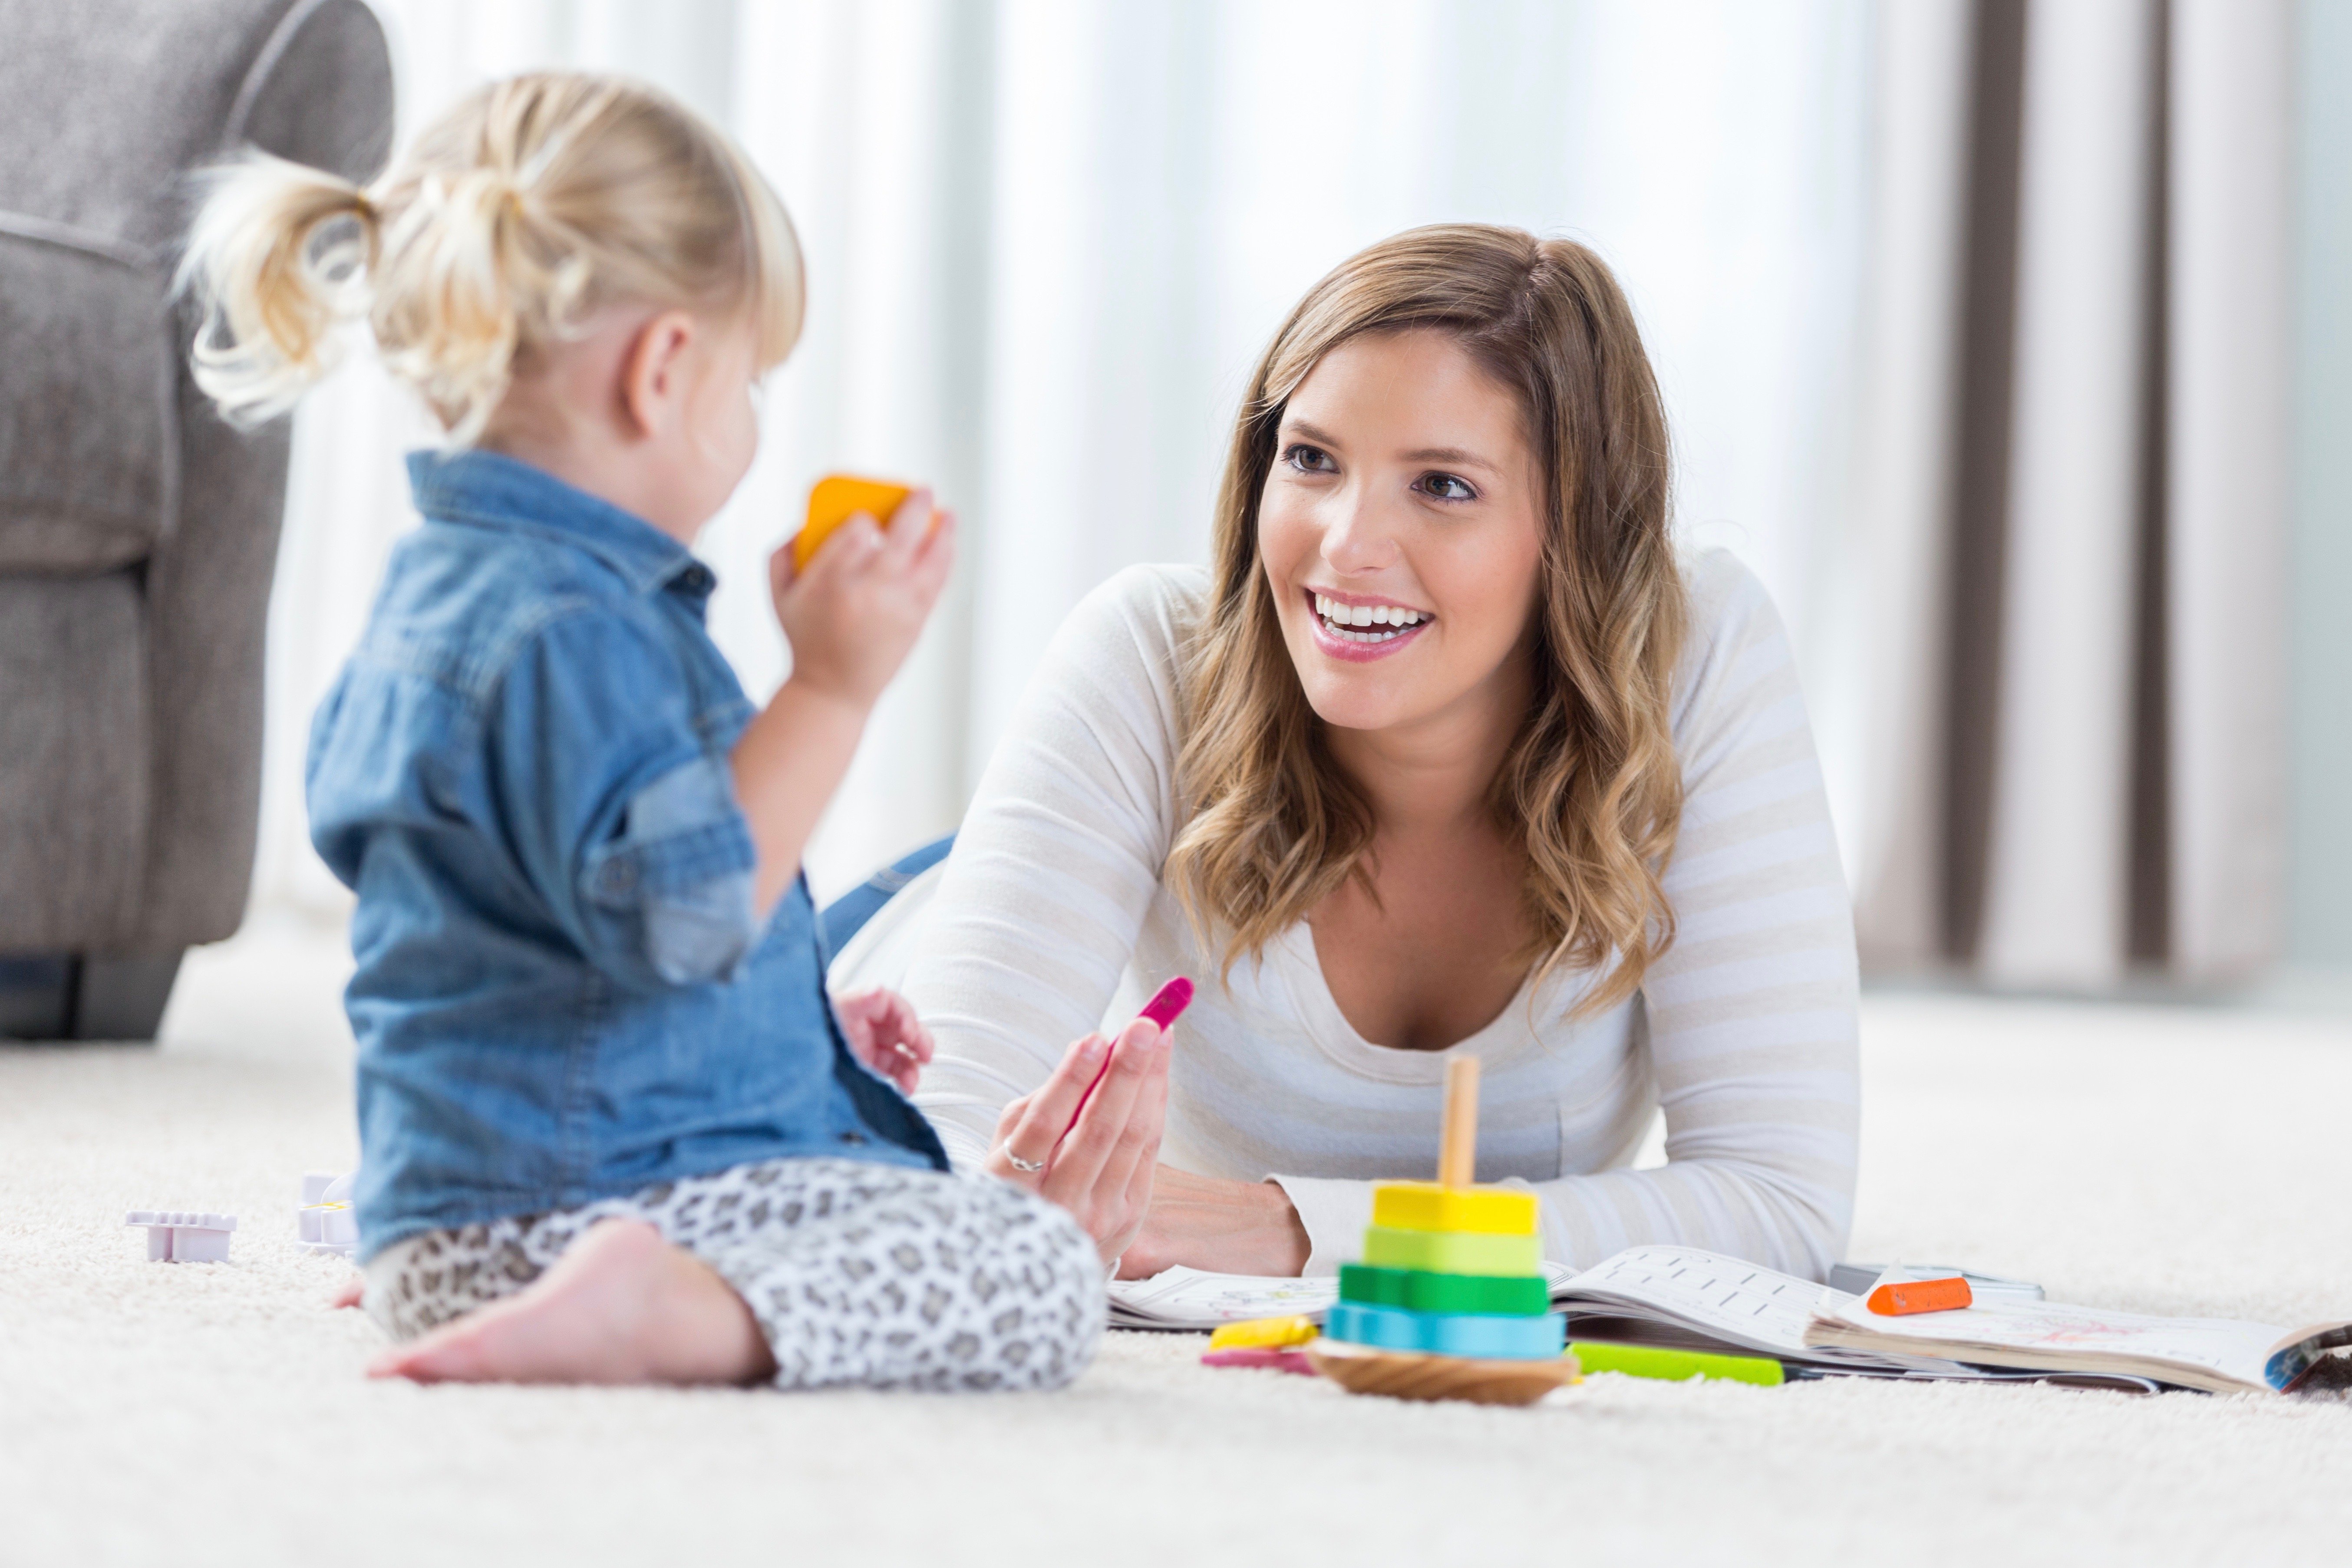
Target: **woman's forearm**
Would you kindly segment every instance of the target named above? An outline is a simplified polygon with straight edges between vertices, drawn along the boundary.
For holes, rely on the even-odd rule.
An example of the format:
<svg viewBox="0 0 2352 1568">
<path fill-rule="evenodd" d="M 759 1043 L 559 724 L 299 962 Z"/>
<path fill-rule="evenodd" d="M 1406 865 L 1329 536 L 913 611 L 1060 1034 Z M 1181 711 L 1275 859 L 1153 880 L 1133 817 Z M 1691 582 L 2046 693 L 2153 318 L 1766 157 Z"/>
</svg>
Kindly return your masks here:
<svg viewBox="0 0 2352 1568">
<path fill-rule="evenodd" d="M 1120 1270 L 1122 1277 L 1140 1279 L 1177 1265 L 1214 1272 L 1292 1277 L 1301 1274 L 1310 1252 L 1307 1232 L 1286 1193 L 1274 1182 L 1244 1182 L 1206 1177 L 1163 1165 L 1159 1167 L 1150 1210 L 1142 1229 L 1127 1249 Z"/>
</svg>

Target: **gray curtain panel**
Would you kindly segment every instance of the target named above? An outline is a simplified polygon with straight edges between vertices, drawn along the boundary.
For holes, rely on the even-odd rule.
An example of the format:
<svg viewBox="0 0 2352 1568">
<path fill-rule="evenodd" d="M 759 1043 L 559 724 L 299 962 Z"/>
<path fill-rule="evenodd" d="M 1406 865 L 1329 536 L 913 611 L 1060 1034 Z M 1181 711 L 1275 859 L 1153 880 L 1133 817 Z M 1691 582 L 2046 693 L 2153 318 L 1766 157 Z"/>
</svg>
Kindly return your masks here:
<svg viewBox="0 0 2352 1568">
<path fill-rule="evenodd" d="M 1864 486 L 1876 505 L 1875 644 L 1887 657 L 1871 733 L 1872 829 L 1856 870 L 1865 961 L 1879 971 L 1958 970 L 2000 985 L 2097 990 L 2137 971 L 2202 983 L 2250 977 L 2280 954 L 2284 904 L 2291 21 L 2286 0 L 1927 0 L 1882 10 L 1882 286 L 1874 323 L 1884 382 L 1904 387 L 1877 412 Z"/>
</svg>

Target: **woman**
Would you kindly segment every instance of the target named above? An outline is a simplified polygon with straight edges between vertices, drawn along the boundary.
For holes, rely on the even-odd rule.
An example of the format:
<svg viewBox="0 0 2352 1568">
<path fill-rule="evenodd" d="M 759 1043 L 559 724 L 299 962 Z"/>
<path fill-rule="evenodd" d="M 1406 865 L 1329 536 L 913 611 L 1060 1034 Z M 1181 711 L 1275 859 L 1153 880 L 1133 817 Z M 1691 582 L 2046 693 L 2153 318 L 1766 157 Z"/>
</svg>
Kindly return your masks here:
<svg viewBox="0 0 2352 1568">
<path fill-rule="evenodd" d="M 1753 578 L 1720 552 L 1678 562 L 1669 540 L 1668 440 L 1658 392 L 1624 296 L 1592 252 L 1503 228 L 1445 225 L 1403 233 L 1345 262 L 1306 297 L 1265 350 L 1243 403 L 1217 507 L 1213 569 L 1132 568 L 1090 596 L 1065 625 L 982 785 L 938 888 L 906 988 L 939 1042 L 921 1101 L 959 1163 L 1024 1171 L 1054 1158 L 1052 1120 L 1023 1114 L 1022 1095 L 1069 1096 L 1058 1043 L 1132 1009 L 1171 973 L 1202 983 L 1172 1049 L 1158 1182 L 1120 1269 L 1129 1278 L 1173 1265 L 1273 1275 L 1330 1271 L 1361 1237 L 1373 1178 L 1427 1177 L 1435 1165 L 1444 1059 L 1483 1059 L 1480 1180 L 1527 1184 L 1541 1195 L 1547 1255 L 1581 1266 L 1636 1242 L 1683 1242 L 1820 1278 L 1850 1224 L 1857 1105 L 1854 956 L 1848 903 L 1785 635 Z M 1662 1104 L 1668 1164 L 1624 1169 Z M 1143 1095 L 1129 1135 L 1149 1139 Z"/>
</svg>

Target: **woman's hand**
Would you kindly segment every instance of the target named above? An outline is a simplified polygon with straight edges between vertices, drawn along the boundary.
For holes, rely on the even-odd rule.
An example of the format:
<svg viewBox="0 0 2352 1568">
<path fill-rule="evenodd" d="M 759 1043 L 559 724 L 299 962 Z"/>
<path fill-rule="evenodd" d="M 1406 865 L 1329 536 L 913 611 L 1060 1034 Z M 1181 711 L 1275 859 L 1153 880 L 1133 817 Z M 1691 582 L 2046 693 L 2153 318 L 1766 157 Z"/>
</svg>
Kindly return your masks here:
<svg viewBox="0 0 2352 1568">
<path fill-rule="evenodd" d="M 1116 1262 L 1129 1245 L 1149 1209 L 1167 1104 L 1169 1052 L 1166 1036 L 1150 1019 L 1139 1019 L 1126 1027 L 1115 1043 L 1093 1034 L 1074 1042 L 1044 1086 L 1004 1108 L 984 1169 L 1065 1207 L 1095 1239 L 1105 1262 Z"/>
<path fill-rule="evenodd" d="M 910 1096 L 916 1092 L 921 1068 L 931 1061 L 935 1050 L 933 1037 L 919 1020 L 911 1004 L 894 991 L 880 988 L 835 998 L 834 1006 L 853 1054 L 870 1070 L 896 1084 L 902 1093 Z"/>
<path fill-rule="evenodd" d="M 1276 1182 L 1243 1182 L 1207 1177 L 1163 1166 L 1159 1169 L 1145 1223 L 1124 1254 L 1119 1271 L 1121 1278 L 1145 1278 L 1178 1264 L 1215 1272 L 1294 1277 L 1301 1274 L 1312 1249 L 1307 1232 L 1286 1193 Z"/>
</svg>

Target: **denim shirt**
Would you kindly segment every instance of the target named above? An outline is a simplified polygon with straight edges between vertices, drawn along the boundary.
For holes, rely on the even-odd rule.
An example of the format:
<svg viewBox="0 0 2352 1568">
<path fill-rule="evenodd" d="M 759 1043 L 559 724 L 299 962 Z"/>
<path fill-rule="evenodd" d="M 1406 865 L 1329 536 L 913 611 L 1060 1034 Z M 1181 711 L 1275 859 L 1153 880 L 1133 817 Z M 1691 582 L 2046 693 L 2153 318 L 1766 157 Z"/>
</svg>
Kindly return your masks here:
<svg viewBox="0 0 2352 1568">
<path fill-rule="evenodd" d="M 841 1155 L 946 1169 L 929 1124 L 850 1054 L 824 990 L 826 955 L 805 880 L 798 879 L 763 923 L 753 918 L 754 846 L 733 789 L 730 756 L 753 709 L 704 627 L 712 574 L 682 546 L 642 520 L 518 461 L 479 451 L 408 460 L 422 526 L 401 540 L 361 643 L 314 719 L 306 776 L 313 841 L 327 865 L 357 894 L 348 1013 L 355 1034 L 362 1163 L 354 1194 L 363 1258 L 415 1232 L 578 1205 L 674 1178 L 777 1156 Z"/>
</svg>

